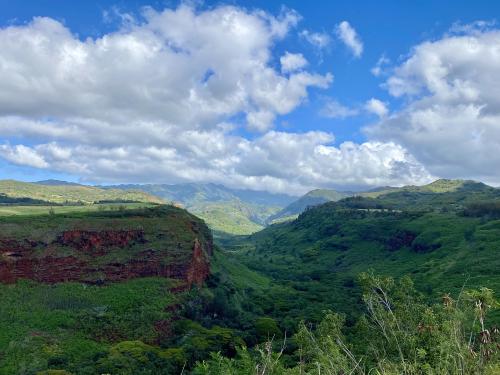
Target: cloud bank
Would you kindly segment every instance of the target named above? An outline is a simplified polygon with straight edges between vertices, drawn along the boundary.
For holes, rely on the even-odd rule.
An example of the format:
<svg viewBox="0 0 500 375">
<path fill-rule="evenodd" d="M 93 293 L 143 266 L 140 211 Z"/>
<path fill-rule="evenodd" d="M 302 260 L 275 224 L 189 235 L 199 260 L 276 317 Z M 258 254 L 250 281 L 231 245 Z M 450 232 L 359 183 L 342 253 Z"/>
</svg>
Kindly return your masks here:
<svg viewBox="0 0 500 375">
<path fill-rule="evenodd" d="M 307 100 L 310 89 L 326 89 L 333 81 L 332 73 L 320 74 L 307 70 L 307 61 L 300 53 L 292 51 L 277 57 L 273 48 L 296 27 L 301 17 L 291 10 L 277 15 L 230 6 L 221 6 L 207 10 L 182 5 L 162 12 L 146 9 L 139 19 L 128 15 L 121 29 L 96 39 L 80 39 L 61 23 L 49 18 L 35 18 L 31 23 L 0 29 L 0 137 L 0 156 L 11 163 L 79 176 L 83 181 L 102 182 L 157 182 L 168 183 L 198 181 L 223 183 L 229 186 L 300 194 L 311 188 L 326 186 L 365 186 L 427 182 L 431 175 L 404 146 L 391 140 L 376 140 L 358 144 L 347 142 L 335 146 L 333 134 L 314 131 L 301 134 L 272 130 L 277 117 L 290 113 Z M 240 135 L 242 126 L 255 133 L 251 136 Z M 377 138 L 386 138 L 381 123 L 377 131 Z M 399 91 L 397 83 L 390 83 L 391 91 Z"/>
<path fill-rule="evenodd" d="M 460 34 L 449 34 L 438 40 L 426 42 L 416 46 L 406 60 L 394 69 L 393 73 L 386 81 L 386 88 L 393 97 L 404 99 L 408 104 L 401 110 L 384 119 L 376 125 L 364 129 L 369 138 L 384 142 L 394 142 L 401 145 L 426 166 L 430 173 L 444 177 L 457 178 L 473 178 L 499 185 L 500 145 L 500 30 L 480 30 L 472 26 L 459 28 Z"/>
</svg>

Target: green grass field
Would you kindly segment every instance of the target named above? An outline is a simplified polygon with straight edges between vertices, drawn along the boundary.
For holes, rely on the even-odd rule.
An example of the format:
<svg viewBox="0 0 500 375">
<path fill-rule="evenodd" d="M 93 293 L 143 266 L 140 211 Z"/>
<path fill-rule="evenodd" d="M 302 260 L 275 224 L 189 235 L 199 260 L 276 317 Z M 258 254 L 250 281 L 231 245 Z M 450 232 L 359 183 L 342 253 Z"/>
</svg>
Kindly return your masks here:
<svg viewBox="0 0 500 375">
<path fill-rule="evenodd" d="M 165 203 L 161 199 L 141 191 L 112 189 L 104 189 L 91 186 L 75 185 L 61 185 L 51 186 L 22 182 L 11 180 L 0 180 L 0 198 L 2 195 L 8 198 L 20 199 L 25 198 L 58 204 L 73 203 L 92 204 L 101 201 L 127 201 L 157 203 Z"/>
<path fill-rule="evenodd" d="M 21 205 L 6 205 L 4 206 L 0 205 L 0 216 L 15 216 L 19 215 L 28 216 L 35 216 L 53 214 L 61 214 L 85 212 L 107 211 L 142 208 L 147 207 L 154 207 L 156 204 L 148 203 L 109 203 L 105 204 L 93 204 L 78 206 L 47 206 L 29 205 L 25 206 Z"/>
</svg>

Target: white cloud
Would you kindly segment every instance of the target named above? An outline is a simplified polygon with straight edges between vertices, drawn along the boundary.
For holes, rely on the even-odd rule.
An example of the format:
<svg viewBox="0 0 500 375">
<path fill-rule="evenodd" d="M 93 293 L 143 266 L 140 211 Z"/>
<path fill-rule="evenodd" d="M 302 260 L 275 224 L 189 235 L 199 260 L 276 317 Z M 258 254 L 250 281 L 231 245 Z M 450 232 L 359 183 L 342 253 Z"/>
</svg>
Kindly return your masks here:
<svg viewBox="0 0 500 375">
<path fill-rule="evenodd" d="M 464 24 L 460 22 L 454 23 L 447 33 L 447 36 L 460 35 L 475 34 L 479 34 L 488 31 L 492 30 L 497 23 L 495 20 L 478 20 L 468 24 Z"/>
<path fill-rule="evenodd" d="M 307 61 L 301 53 L 292 53 L 286 52 L 280 59 L 281 69 L 283 73 L 288 73 L 296 71 L 306 66 L 308 63 Z"/>
<path fill-rule="evenodd" d="M 356 187 L 379 185 L 398 185 L 406 183 L 426 183 L 432 178 L 423 167 L 402 147 L 393 143 L 371 142 L 360 144 L 345 142 L 337 147 L 330 145 L 334 138 L 331 134 L 320 132 L 311 132 L 299 134 L 272 131 L 252 141 L 215 131 L 201 133 L 192 131 L 184 133 L 182 137 L 162 146 L 143 147 L 132 144 L 107 148 L 102 148 L 91 145 L 79 145 L 75 147 L 67 147 L 56 143 L 40 144 L 32 148 L 23 146 L 23 153 L 30 156 L 30 160 L 44 160 L 47 166 L 59 172 L 77 173 L 94 182 L 166 182 L 202 181 L 223 183 L 228 186 L 300 194 L 314 188 L 331 186 Z M 2 154 L 16 153 L 17 146 L 2 146 Z M 16 161 L 20 164 L 33 165 L 28 162 Z"/>
<path fill-rule="evenodd" d="M 30 148 L 23 145 L 9 146 L 11 145 L 0 145 L 0 156 L 10 162 L 15 164 L 28 166 L 38 168 L 44 168 L 48 167 L 48 163 L 44 159 L 43 157 L 34 150 Z"/>
<path fill-rule="evenodd" d="M 330 37 L 327 33 L 317 32 L 312 32 L 308 30 L 302 30 L 299 34 L 300 38 L 301 37 L 316 48 L 320 50 L 324 49 L 324 48 L 328 47 L 331 42 L 331 38 Z"/>
<path fill-rule="evenodd" d="M 499 183 L 498 167 L 500 163 L 500 85 L 500 30 L 494 30 L 479 32 L 475 29 L 466 35 L 448 35 L 437 41 L 423 43 L 415 47 L 406 61 L 396 68 L 393 75 L 387 80 L 386 85 L 390 94 L 396 97 L 403 97 L 408 101 L 408 105 L 398 112 L 383 120 L 377 125 L 366 130 L 368 136 L 385 142 L 392 141 L 399 143 L 407 149 L 434 174 L 446 177 L 476 178 L 492 183 Z"/>
<path fill-rule="evenodd" d="M 347 21 L 343 21 L 337 25 L 336 30 L 337 36 L 351 51 L 354 56 L 359 58 L 362 54 L 363 50 L 363 44 L 359 36 L 354 28 Z"/>
<path fill-rule="evenodd" d="M 375 114 L 380 117 L 385 117 L 388 113 L 389 111 L 387 107 L 386 103 L 383 102 L 375 98 L 372 98 L 366 102 L 364 107 L 367 112 Z"/>
<path fill-rule="evenodd" d="M 385 67 L 390 63 L 390 59 L 388 58 L 384 55 L 382 55 L 378 60 L 375 66 L 370 70 L 372 74 L 376 77 L 378 77 L 385 73 Z"/>
<path fill-rule="evenodd" d="M 344 105 L 335 100 L 330 100 L 326 102 L 326 103 L 322 109 L 321 108 L 320 114 L 325 117 L 332 118 L 338 118 L 342 119 L 348 117 L 355 116 L 359 114 L 359 110 L 356 108 L 351 108 Z"/>
<path fill-rule="evenodd" d="M 248 114 L 264 111 L 281 114 L 291 111 L 307 96 L 307 88 L 315 86 L 326 87 L 331 79 L 329 75 L 324 76 L 303 72 L 285 77 L 270 66 L 271 48 L 298 20 L 293 12 L 276 17 L 260 12 L 249 13 L 239 8 L 226 6 L 203 12 L 183 5 L 176 9 L 157 12 L 149 9 L 142 24 L 127 25 L 125 29 L 98 38 L 81 41 L 59 22 L 48 18 L 37 18 L 28 25 L 8 27 L 0 30 L 1 67 L 0 74 L 0 113 L 14 113 L 20 116 L 64 118 L 75 117 L 91 118 L 116 123 L 140 120 L 160 121 L 185 127 L 212 126 L 224 118 L 242 112 Z"/>
<path fill-rule="evenodd" d="M 270 130 L 277 117 L 291 112 L 307 99 L 309 88 L 327 88 L 334 76 L 306 71 L 303 62 L 283 62 L 284 73 L 274 68 L 273 48 L 297 23 L 300 17 L 290 10 L 276 16 L 260 11 L 250 12 L 239 7 L 221 6 L 202 11 L 186 5 L 160 12 L 148 8 L 139 22 L 126 16 L 123 29 L 98 38 L 81 40 L 59 22 L 49 18 L 37 18 L 29 24 L 0 28 L 0 137 L 10 140 L 0 145 L 0 156 L 13 163 L 77 175 L 85 181 L 102 182 L 168 182 L 199 181 L 223 183 L 229 186 L 295 193 L 301 193 L 313 187 L 382 185 L 427 181 L 430 175 L 403 147 L 391 142 L 343 143 L 334 147 L 332 134 L 320 132 L 287 133 Z M 263 132 L 248 139 L 238 135 L 236 119 L 245 119 L 249 128 Z M 317 46 L 326 46 L 324 39 L 313 37 Z"/>
<path fill-rule="evenodd" d="M 320 111 L 320 115 L 330 118 L 338 118 L 343 119 L 349 117 L 357 116 L 363 113 L 367 113 L 374 114 L 380 117 L 385 117 L 389 111 L 386 103 L 379 100 L 375 98 L 371 98 L 363 105 L 358 105 L 349 107 L 342 104 L 336 100 L 332 99 L 328 100 Z"/>
</svg>

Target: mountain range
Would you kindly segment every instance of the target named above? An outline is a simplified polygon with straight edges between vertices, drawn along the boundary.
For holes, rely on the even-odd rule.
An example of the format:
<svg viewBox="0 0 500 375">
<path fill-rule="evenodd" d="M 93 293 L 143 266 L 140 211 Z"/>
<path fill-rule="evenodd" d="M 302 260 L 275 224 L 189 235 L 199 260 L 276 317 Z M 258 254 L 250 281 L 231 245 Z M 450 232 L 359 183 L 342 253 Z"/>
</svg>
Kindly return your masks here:
<svg viewBox="0 0 500 375">
<path fill-rule="evenodd" d="M 26 204 L 30 204 L 47 202 L 60 204 L 91 203 L 121 200 L 154 203 L 162 203 L 169 202 L 183 207 L 206 221 L 216 234 L 228 234 L 247 235 L 263 229 L 268 225 L 292 220 L 309 208 L 328 202 L 334 202 L 350 197 L 383 198 L 384 202 L 393 202 L 393 206 L 401 206 L 402 197 L 419 197 L 419 207 L 433 204 L 433 193 L 453 193 L 448 197 L 455 202 L 465 202 L 488 193 L 497 193 L 498 189 L 474 181 L 441 179 L 422 186 L 386 187 L 377 188 L 362 192 L 341 192 L 330 189 L 315 189 L 300 197 L 259 191 L 229 188 L 222 185 L 209 183 L 157 184 L 128 184 L 104 186 L 88 186 L 70 182 L 55 180 L 50 180 L 27 183 L 8 180 L 0 181 L 0 197 L 4 202 L 23 199 Z M 416 203 L 404 199 L 405 208 Z"/>
</svg>

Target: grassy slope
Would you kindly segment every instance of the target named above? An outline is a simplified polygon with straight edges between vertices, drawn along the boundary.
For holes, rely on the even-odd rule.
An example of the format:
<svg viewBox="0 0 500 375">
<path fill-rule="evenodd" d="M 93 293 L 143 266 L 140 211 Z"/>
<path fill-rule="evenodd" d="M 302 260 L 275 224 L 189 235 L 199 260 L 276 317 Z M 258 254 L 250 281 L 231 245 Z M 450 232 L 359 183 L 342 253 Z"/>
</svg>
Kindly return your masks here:
<svg viewBox="0 0 500 375">
<path fill-rule="evenodd" d="M 264 227 L 263 223 L 267 217 L 279 210 L 279 207 L 272 207 L 257 205 L 246 204 L 238 200 L 210 203 L 200 203 L 187 208 L 193 213 L 206 221 L 207 225 L 215 231 L 237 235 L 251 234 L 263 229 Z"/>
<path fill-rule="evenodd" d="M 23 280 L 11 285 L 0 285 L 0 374 L 33 374 L 48 368 L 63 368 L 75 374 L 92 374 L 110 371 L 99 368 L 116 360 L 116 345 L 132 345 L 132 352 L 145 342 L 157 347 L 158 333 L 155 328 L 157 323 L 171 318 L 178 308 L 178 304 L 194 296 L 187 293 L 175 294 L 170 293 L 171 287 L 178 285 L 179 281 L 163 278 L 147 277 L 99 286 L 94 286 L 73 282 L 48 285 Z M 164 261 L 182 262 L 184 258 L 191 258 L 194 236 L 202 242 L 210 235 L 207 228 L 201 221 L 184 210 L 169 206 L 119 211 L 73 212 L 64 214 L 0 217 L 0 233 L 6 238 L 20 240 L 27 239 L 50 243 L 61 231 L 69 229 L 93 230 L 126 229 L 144 229 L 147 243 L 134 245 L 121 249 L 111 249 L 108 255 L 96 258 L 65 247 L 52 247 L 56 255 L 67 256 L 68 252 L 97 266 L 106 263 L 125 262 L 145 247 L 165 252 Z M 44 247 L 35 250 L 35 256 L 43 256 Z M 140 340 L 139 344 L 126 344 L 132 340 Z M 158 355 L 168 362 L 164 353 L 160 351 Z"/>
<path fill-rule="evenodd" d="M 13 198 L 29 198 L 54 203 L 76 203 L 81 202 L 85 204 L 91 204 L 98 201 L 117 200 L 157 203 L 163 203 L 161 199 L 140 191 L 127 191 L 116 189 L 103 189 L 95 187 L 68 185 L 52 186 L 21 182 L 12 180 L 0 180 L 0 193 Z"/>
<path fill-rule="evenodd" d="M 296 222 L 274 225 L 250 237 L 241 237 L 226 242 L 227 256 L 234 256 L 251 269 L 273 280 L 272 284 L 282 289 L 269 290 L 266 297 L 258 302 L 267 308 L 269 314 L 280 320 L 282 328 L 293 329 L 291 322 L 306 318 L 315 320 L 320 318 L 324 309 L 332 308 L 352 316 L 360 304 L 360 297 L 355 286 L 356 275 L 371 268 L 378 273 L 396 276 L 411 275 L 420 289 L 435 296 L 447 292 L 458 293 L 464 284 L 468 286 L 486 286 L 500 293 L 498 248 L 500 248 L 500 221 L 493 218 L 465 217 L 460 214 L 462 205 L 483 199 L 498 199 L 498 191 L 484 186 L 467 185 L 438 194 L 418 192 L 384 196 L 374 201 L 378 204 L 395 205 L 405 210 L 389 211 L 348 208 L 352 201 L 359 203 L 357 198 L 347 202 L 328 203 L 303 213 Z M 411 233 L 411 240 L 404 240 L 404 233 Z"/>
<path fill-rule="evenodd" d="M 399 188 L 391 187 L 376 189 L 369 192 L 363 192 L 357 195 L 365 197 L 375 198 L 392 193 L 400 192 L 401 193 L 451 193 L 466 190 L 472 186 L 480 189 L 489 188 L 487 185 L 470 180 L 459 180 L 439 179 L 427 185 L 419 186 L 406 186 Z"/>
<path fill-rule="evenodd" d="M 156 334 L 154 326 L 157 321 L 170 318 L 171 314 L 166 308 L 176 303 L 180 297 L 169 292 L 169 288 L 172 284 L 171 280 L 156 278 L 143 278 L 101 287 L 84 285 L 76 283 L 66 283 L 54 285 L 44 285 L 26 281 L 20 282 L 15 285 L 0 285 L 0 294 L 2 301 L 0 305 L 0 374 L 32 374 L 48 368 L 64 368 L 76 374 L 95 374 L 97 362 L 105 358 L 113 343 L 123 340 L 140 340 L 144 342 L 154 342 Z"/>
<path fill-rule="evenodd" d="M 62 205 L 58 206 L 32 205 L 12 205 L 0 206 L 0 216 L 16 216 L 14 215 L 33 216 L 46 215 L 47 213 L 52 212 L 57 214 L 62 213 L 72 213 L 85 212 L 104 211 L 113 210 L 130 209 L 146 207 L 153 207 L 155 204 L 147 203 L 112 203 L 108 204 L 96 204 L 80 206 L 79 205 L 67 206 Z"/>
</svg>

